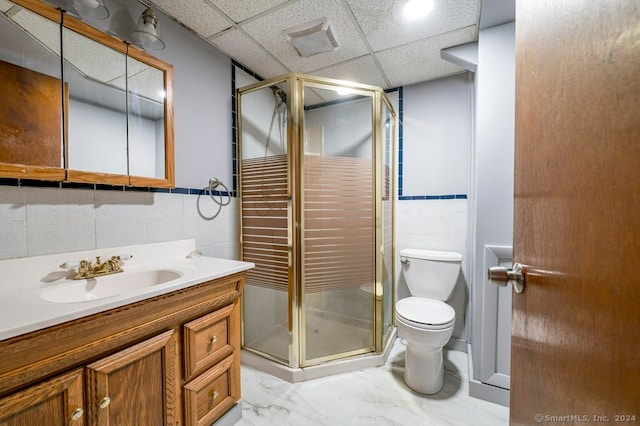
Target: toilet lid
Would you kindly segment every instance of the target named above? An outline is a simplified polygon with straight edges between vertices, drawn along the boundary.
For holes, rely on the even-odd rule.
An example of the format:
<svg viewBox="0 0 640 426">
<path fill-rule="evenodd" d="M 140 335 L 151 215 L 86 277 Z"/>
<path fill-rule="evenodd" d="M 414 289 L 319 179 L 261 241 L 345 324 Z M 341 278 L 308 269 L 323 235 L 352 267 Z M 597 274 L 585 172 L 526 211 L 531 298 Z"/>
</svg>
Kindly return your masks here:
<svg viewBox="0 0 640 426">
<path fill-rule="evenodd" d="M 448 323 L 455 319 L 455 312 L 453 308 L 445 303 L 437 300 L 417 297 L 409 297 L 399 300 L 396 304 L 396 312 L 401 316 L 411 321 L 422 324 L 431 325 L 440 325 Z"/>
</svg>

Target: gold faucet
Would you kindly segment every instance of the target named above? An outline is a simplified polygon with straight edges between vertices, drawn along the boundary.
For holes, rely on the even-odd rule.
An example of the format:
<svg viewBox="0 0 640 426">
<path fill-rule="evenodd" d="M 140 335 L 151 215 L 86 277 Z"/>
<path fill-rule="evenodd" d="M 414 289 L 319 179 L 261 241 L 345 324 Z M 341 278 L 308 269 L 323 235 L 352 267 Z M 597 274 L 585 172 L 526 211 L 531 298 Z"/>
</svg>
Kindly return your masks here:
<svg viewBox="0 0 640 426">
<path fill-rule="evenodd" d="M 73 277 L 74 280 L 86 279 L 100 276 L 123 272 L 121 260 L 121 256 L 113 256 L 105 262 L 102 262 L 99 256 L 96 257 L 96 261 L 93 265 L 89 260 L 84 259 L 79 262 L 77 273 Z M 59 267 L 66 269 L 70 266 L 68 262 L 61 265 Z M 133 256 L 127 256 L 128 259 Z"/>
</svg>

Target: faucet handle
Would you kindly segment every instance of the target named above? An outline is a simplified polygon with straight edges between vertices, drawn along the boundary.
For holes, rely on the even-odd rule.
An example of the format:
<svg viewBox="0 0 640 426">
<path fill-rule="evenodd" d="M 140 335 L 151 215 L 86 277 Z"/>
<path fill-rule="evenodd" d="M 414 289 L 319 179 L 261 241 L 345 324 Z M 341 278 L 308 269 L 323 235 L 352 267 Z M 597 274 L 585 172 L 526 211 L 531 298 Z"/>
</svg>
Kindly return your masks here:
<svg viewBox="0 0 640 426">
<path fill-rule="evenodd" d="M 120 254 L 118 257 L 122 260 L 128 260 L 134 257 L 133 256 L 133 255 L 126 253 L 124 254 Z"/>
<path fill-rule="evenodd" d="M 79 266 L 79 262 L 77 261 L 67 261 L 60 265 L 59 266 L 60 268 L 65 269 L 71 269 L 75 268 Z"/>
</svg>

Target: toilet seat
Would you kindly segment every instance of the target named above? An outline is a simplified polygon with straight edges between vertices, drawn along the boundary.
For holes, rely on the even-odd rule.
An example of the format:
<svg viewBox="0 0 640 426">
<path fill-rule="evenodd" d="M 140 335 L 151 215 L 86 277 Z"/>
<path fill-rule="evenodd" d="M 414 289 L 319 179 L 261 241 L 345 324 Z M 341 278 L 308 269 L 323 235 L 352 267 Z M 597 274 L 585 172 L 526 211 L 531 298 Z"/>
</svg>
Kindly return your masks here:
<svg viewBox="0 0 640 426">
<path fill-rule="evenodd" d="M 396 313 L 397 319 L 412 326 L 425 329 L 438 330 L 450 327 L 455 323 L 455 312 L 453 308 L 445 303 L 438 300 L 419 297 L 407 297 L 396 302 Z"/>
</svg>

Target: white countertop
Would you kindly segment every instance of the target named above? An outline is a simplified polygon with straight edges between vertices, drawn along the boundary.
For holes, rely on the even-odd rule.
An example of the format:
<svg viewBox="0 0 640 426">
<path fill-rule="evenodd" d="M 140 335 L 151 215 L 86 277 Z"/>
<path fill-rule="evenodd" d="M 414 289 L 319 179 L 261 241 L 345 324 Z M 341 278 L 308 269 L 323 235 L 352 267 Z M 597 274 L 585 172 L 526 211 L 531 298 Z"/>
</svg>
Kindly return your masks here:
<svg viewBox="0 0 640 426">
<path fill-rule="evenodd" d="M 199 256 L 186 257 L 195 250 L 195 240 L 181 240 L 169 242 L 75 252 L 0 261 L 0 340 L 6 339 L 33 331 L 181 289 L 210 280 L 226 276 L 253 268 L 253 263 Z M 132 291 L 127 291 L 100 299 L 75 302 L 50 302 L 44 299 L 43 295 L 52 290 L 62 294 L 70 285 L 92 287 L 104 279 L 113 280 L 128 275 L 157 269 L 174 272 L 178 278 Z M 58 266 L 68 261 L 78 261 L 85 258 L 93 260 L 100 255 L 103 261 L 114 255 L 131 254 L 132 258 L 123 262 L 124 272 L 87 280 L 73 280 L 69 278 L 71 274 Z"/>
</svg>

